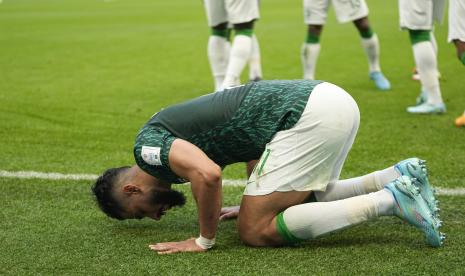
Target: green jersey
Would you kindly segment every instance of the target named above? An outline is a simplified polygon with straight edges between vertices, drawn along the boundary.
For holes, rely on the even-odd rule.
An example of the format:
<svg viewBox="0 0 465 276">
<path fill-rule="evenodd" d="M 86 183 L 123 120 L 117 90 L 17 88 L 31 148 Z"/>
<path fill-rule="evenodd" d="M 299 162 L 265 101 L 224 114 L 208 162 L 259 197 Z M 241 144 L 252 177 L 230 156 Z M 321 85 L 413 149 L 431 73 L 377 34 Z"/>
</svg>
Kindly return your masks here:
<svg viewBox="0 0 465 276">
<path fill-rule="evenodd" d="M 202 96 L 192 100 L 163 109 L 152 117 L 139 132 L 136 138 L 134 150 L 134 157 L 139 167 L 151 175 L 171 183 L 182 183 L 186 181 L 175 174 L 170 168 L 168 157 L 171 146 L 175 139 L 181 138 L 199 147 L 210 159 L 223 168 L 229 164 L 248 161 L 258 159 L 264 150 L 266 145 L 278 131 L 287 130 L 294 126 L 301 116 L 304 110 L 311 92 L 321 81 L 297 80 L 284 81 L 276 80 L 274 81 L 262 81 L 244 85 Z"/>
</svg>

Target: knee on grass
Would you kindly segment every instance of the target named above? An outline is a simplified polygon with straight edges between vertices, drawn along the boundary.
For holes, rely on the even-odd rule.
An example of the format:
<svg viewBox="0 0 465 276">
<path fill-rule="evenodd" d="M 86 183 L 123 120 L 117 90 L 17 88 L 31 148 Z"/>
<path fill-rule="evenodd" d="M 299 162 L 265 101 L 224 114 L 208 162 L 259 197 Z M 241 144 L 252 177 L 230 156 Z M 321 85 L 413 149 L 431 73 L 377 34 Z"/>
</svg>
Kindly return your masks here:
<svg viewBox="0 0 465 276">
<path fill-rule="evenodd" d="M 246 244 L 246 245 L 258 247 L 273 246 L 281 245 L 282 242 L 276 231 L 274 227 L 272 227 L 273 223 L 272 222 L 266 223 L 241 223 L 239 220 L 238 228 L 239 236 L 242 242 Z"/>
</svg>

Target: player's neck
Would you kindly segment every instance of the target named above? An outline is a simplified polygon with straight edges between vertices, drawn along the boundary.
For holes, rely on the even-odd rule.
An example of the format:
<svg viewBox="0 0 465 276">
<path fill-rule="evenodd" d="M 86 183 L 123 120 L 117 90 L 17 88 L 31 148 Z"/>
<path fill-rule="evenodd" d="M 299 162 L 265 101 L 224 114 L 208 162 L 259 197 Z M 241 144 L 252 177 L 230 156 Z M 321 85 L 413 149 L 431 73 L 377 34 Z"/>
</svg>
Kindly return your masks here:
<svg viewBox="0 0 465 276">
<path fill-rule="evenodd" d="M 130 170 L 129 174 L 132 181 L 139 184 L 140 185 L 145 185 L 153 187 L 164 190 L 169 189 L 171 188 L 171 184 L 160 180 L 142 170 L 136 165 L 134 165 Z"/>
</svg>

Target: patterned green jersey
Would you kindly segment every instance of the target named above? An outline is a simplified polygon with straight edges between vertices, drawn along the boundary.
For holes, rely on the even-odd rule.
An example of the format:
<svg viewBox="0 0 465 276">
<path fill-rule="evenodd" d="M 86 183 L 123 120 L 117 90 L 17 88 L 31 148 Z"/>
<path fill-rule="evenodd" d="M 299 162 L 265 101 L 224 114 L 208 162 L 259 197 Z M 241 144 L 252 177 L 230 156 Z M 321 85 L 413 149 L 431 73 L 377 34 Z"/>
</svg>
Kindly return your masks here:
<svg viewBox="0 0 465 276">
<path fill-rule="evenodd" d="M 139 132 L 136 138 L 134 150 L 134 157 L 139 167 L 151 175 L 171 183 L 182 183 L 186 181 L 171 171 L 168 156 L 173 141 L 177 138 L 186 140 L 200 148 L 206 155 L 222 168 L 229 164 L 258 159 L 264 150 L 266 145 L 278 131 L 290 129 L 298 121 L 306 105 L 311 91 L 322 81 L 296 80 L 283 81 L 279 80 L 273 81 L 262 81 L 232 88 L 210 94 L 179 104 L 163 109 L 154 115 Z"/>
</svg>

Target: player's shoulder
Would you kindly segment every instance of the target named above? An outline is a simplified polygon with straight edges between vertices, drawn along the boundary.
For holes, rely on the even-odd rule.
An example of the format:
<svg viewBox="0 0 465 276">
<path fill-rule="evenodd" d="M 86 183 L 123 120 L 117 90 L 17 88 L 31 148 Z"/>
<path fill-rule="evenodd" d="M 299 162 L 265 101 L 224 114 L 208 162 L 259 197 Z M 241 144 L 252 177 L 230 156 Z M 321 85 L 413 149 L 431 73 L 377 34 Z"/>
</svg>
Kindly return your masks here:
<svg viewBox="0 0 465 276">
<path fill-rule="evenodd" d="M 265 80 L 257 82 L 256 83 L 257 87 L 259 90 L 268 89 L 272 90 L 279 89 L 287 88 L 300 87 L 313 87 L 323 82 L 324 81 L 316 80 L 295 79 L 293 80 Z"/>
</svg>

